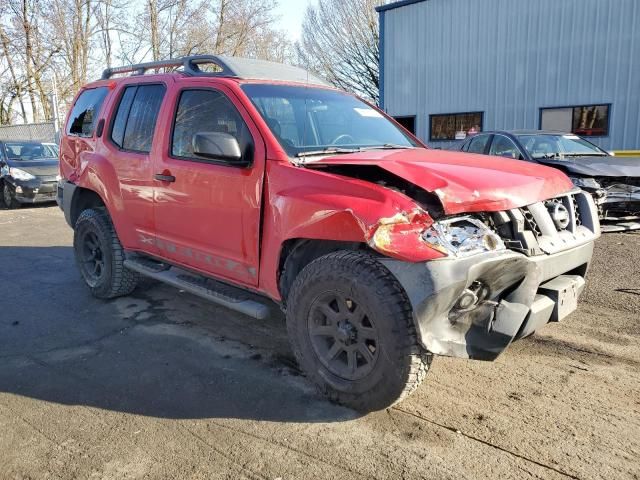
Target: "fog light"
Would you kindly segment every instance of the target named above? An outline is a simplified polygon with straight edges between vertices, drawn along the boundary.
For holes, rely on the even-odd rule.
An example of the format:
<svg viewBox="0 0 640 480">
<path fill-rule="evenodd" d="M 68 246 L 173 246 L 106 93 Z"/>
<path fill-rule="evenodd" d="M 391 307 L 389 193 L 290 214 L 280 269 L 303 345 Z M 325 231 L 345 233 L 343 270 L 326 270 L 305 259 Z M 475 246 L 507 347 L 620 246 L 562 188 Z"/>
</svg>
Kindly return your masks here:
<svg viewBox="0 0 640 480">
<path fill-rule="evenodd" d="M 457 301 L 453 309 L 460 313 L 464 312 L 469 311 L 475 307 L 478 302 L 478 298 L 475 293 L 468 289 L 465 289 Z"/>
<path fill-rule="evenodd" d="M 17 193 L 23 193 L 23 191 L 21 187 L 20 186 L 16 186 L 15 191 Z"/>
<path fill-rule="evenodd" d="M 467 314 L 479 308 L 488 303 L 488 299 L 490 295 L 489 287 L 481 281 L 476 280 L 469 285 L 469 287 L 463 290 L 448 315 L 449 321 L 454 325 L 461 322 L 465 323 L 473 320 L 471 318 L 467 318 Z"/>
</svg>

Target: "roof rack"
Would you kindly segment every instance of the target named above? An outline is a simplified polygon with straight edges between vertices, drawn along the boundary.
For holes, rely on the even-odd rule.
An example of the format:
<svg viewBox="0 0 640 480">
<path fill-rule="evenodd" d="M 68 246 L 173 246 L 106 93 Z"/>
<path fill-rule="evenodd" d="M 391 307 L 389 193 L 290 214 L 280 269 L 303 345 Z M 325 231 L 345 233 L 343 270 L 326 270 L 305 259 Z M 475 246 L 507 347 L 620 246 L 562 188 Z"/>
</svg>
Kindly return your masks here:
<svg viewBox="0 0 640 480">
<path fill-rule="evenodd" d="M 181 73 L 192 76 L 200 76 L 231 77 L 247 79 L 256 79 L 297 82 L 311 84 L 327 86 L 328 83 L 304 69 L 288 65 L 268 61 L 218 55 L 193 55 L 172 59 L 136 64 L 105 69 L 102 74 L 102 80 L 108 79 L 117 74 L 131 73 L 135 75 L 143 75 L 149 70 L 155 70 L 163 68 L 182 68 Z M 218 67 L 217 71 L 202 70 L 201 65 L 214 65 Z"/>
<path fill-rule="evenodd" d="M 189 75 L 205 75 L 228 76 L 236 76 L 234 72 L 228 67 L 220 57 L 212 55 L 199 55 L 195 56 L 189 56 L 172 59 L 142 63 L 104 69 L 101 79 L 108 79 L 117 74 L 129 73 L 131 72 L 135 75 L 143 75 L 149 70 L 156 70 L 162 68 L 176 68 L 183 67 L 182 72 Z M 220 68 L 220 72 L 208 72 L 204 71 L 200 68 L 199 64 L 214 64 Z"/>
</svg>

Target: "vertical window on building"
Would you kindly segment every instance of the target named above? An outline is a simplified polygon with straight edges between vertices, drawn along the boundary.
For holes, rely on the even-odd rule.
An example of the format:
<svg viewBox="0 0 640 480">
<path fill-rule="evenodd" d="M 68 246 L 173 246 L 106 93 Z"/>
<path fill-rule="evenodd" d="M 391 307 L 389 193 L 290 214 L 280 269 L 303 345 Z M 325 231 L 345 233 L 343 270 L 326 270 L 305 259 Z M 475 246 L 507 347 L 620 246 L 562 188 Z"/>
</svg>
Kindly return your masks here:
<svg viewBox="0 0 640 480">
<path fill-rule="evenodd" d="M 111 140 L 122 149 L 148 153 L 151 149 L 158 114 L 166 90 L 163 84 L 127 86 L 119 103 L 111 133 Z"/>
<path fill-rule="evenodd" d="M 108 91 L 106 87 L 101 87 L 97 88 L 84 90 L 77 99 L 69 116 L 67 128 L 67 134 L 75 136 L 88 137 L 92 136 L 101 107 Z"/>
<path fill-rule="evenodd" d="M 414 116 L 395 116 L 394 119 L 407 130 L 413 134 L 415 135 L 416 133 L 416 127 L 415 123 L 416 117 Z"/>
<path fill-rule="evenodd" d="M 440 141 L 463 140 L 469 135 L 473 135 L 483 130 L 483 112 L 470 112 L 468 113 L 440 114 L 430 115 L 430 141 Z"/>
<path fill-rule="evenodd" d="M 589 105 L 562 107 L 542 108 L 540 118 L 540 128 L 544 130 L 564 132 L 585 136 L 607 136 L 609 127 L 609 115 L 610 105 L 606 104 L 600 105 Z"/>
</svg>

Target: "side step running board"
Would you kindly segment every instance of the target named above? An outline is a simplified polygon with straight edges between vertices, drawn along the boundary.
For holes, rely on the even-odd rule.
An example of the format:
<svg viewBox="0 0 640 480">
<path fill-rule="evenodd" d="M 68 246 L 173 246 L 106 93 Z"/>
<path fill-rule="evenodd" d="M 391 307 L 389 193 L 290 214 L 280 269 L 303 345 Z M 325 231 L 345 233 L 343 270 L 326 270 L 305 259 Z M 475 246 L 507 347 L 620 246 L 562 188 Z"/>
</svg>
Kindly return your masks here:
<svg viewBox="0 0 640 480">
<path fill-rule="evenodd" d="M 259 320 L 265 320 L 270 314 L 269 307 L 251 298 L 257 296 L 243 290 L 224 283 L 198 276 L 187 271 L 142 257 L 125 259 L 124 266 L 145 276 L 173 286 L 225 307 L 239 312 Z"/>
</svg>

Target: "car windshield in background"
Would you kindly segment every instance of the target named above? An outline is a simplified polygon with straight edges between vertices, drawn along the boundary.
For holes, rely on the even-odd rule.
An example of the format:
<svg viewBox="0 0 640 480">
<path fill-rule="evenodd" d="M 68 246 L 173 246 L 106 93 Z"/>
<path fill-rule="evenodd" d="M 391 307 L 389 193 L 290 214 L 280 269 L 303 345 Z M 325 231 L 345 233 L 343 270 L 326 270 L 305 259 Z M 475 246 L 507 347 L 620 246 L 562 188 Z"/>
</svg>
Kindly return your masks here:
<svg viewBox="0 0 640 480">
<path fill-rule="evenodd" d="M 536 135 L 517 135 L 520 142 L 524 147 L 532 158 L 536 159 L 547 158 L 557 158 L 581 156 L 605 156 L 607 154 L 595 145 L 575 135 L 557 135 L 540 134 Z"/>
<path fill-rule="evenodd" d="M 337 91 L 307 87 L 255 84 L 246 84 L 242 87 L 288 155 L 292 157 L 328 153 L 348 153 L 365 149 L 386 148 L 411 148 L 417 145 L 395 125 L 376 110 L 353 96 Z"/>
<path fill-rule="evenodd" d="M 52 144 L 44 144 L 36 142 L 5 142 L 4 147 L 6 155 L 9 160 L 19 161 L 24 160 L 32 160 L 42 158 L 49 158 L 53 157 L 57 158 L 58 155 L 56 146 Z"/>
</svg>

